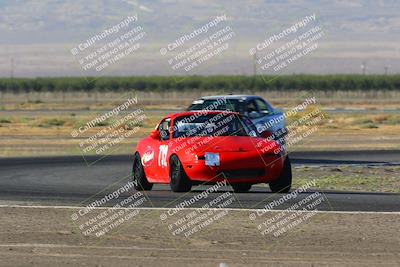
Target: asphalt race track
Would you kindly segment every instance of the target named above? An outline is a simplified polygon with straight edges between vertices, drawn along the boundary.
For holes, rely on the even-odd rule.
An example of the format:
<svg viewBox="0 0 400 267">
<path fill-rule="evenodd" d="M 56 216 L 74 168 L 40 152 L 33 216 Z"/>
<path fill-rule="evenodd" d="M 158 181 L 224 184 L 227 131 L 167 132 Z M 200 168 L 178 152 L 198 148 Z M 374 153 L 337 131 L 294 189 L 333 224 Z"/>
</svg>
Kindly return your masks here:
<svg viewBox="0 0 400 267">
<path fill-rule="evenodd" d="M 0 202 L 9 203 L 44 205 L 66 205 L 81 206 L 89 204 L 88 199 L 93 200 L 104 196 L 130 181 L 131 163 L 131 156 L 125 155 L 111 156 L 98 160 L 94 158 L 85 158 L 89 162 L 95 162 L 89 166 L 80 156 L 68 157 L 34 158 L 14 158 L 0 159 Z M 352 151 L 348 152 L 291 152 L 291 158 L 294 165 L 388 165 L 398 165 L 400 161 L 400 153 L 396 151 Z M 345 192 L 320 191 L 325 197 L 327 201 L 320 206 L 320 210 L 335 211 L 400 211 L 400 194 Z M 193 192 L 183 194 L 170 192 L 168 185 L 156 185 L 151 192 L 146 193 L 149 200 L 142 207 L 171 207 L 202 192 L 206 187 L 193 187 Z M 236 201 L 229 208 L 244 208 L 248 209 L 261 208 L 275 199 L 281 198 L 284 194 L 272 194 L 266 186 L 253 186 L 250 193 L 236 194 Z M 213 193 L 215 197 L 232 189 L 224 186 L 220 191 Z M 301 193 L 299 198 L 305 198 L 314 192 Z M 205 203 L 200 200 L 191 207 L 200 207 Z M 288 201 L 278 209 L 284 208 L 292 203 Z M 126 197 L 133 193 L 129 192 L 121 196 Z M 113 201 L 109 201 L 108 205 L 113 205 Z"/>
</svg>

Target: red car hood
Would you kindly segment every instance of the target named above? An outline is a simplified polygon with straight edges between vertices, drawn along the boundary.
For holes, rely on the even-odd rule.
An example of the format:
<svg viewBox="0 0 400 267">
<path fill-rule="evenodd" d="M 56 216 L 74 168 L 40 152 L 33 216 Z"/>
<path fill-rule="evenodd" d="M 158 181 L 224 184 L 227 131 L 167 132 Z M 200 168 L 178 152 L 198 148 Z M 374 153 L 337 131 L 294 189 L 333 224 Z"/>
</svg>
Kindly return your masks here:
<svg viewBox="0 0 400 267">
<path fill-rule="evenodd" d="M 197 153 L 212 152 L 241 152 L 250 151 L 261 150 L 265 153 L 272 153 L 279 148 L 279 144 L 275 141 L 268 141 L 267 139 L 241 136 L 220 136 L 216 137 L 194 137 L 196 142 L 193 142 L 193 152 Z"/>
</svg>

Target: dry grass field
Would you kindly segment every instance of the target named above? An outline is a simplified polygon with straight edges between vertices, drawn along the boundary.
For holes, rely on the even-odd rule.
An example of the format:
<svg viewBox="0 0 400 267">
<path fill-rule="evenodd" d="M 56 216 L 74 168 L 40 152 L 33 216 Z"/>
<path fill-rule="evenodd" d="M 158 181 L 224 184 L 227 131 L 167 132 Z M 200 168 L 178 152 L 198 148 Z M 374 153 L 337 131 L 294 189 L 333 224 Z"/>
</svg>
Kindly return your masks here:
<svg viewBox="0 0 400 267">
<path fill-rule="evenodd" d="M 59 155 L 76 155 L 81 153 L 79 142 L 114 123 L 119 117 L 110 119 L 86 132 L 84 136 L 73 138 L 70 133 L 98 116 L 111 110 L 125 101 L 128 96 L 137 96 L 138 102 L 131 110 L 141 108 L 146 115 L 146 119 L 140 123 L 138 131 L 133 135 L 123 140 L 112 150 L 107 151 L 108 154 L 122 154 L 131 152 L 136 142 L 150 132 L 163 115 L 185 109 L 194 99 L 203 95 L 222 94 L 227 92 L 181 92 L 174 91 L 159 93 L 154 92 L 108 93 L 72 93 L 36 93 L 2 94 L 0 105 L 0 157 Z M 314 109 L 322 109 L 324 117 L 318 124 L 317 131 L 290 147 L 291 151 L 306 150 L 349 150 L 400 149 L 400 93 L 395 91 L 388 92 L 378 91 L 373 93 L 351 92 L 337 92 L 333 93 L 319 92 L 312 93 L 302 92 L 253 92 L 268 100 L 274 107 L 287 110 L 292 108 L 301 103 L 308 97 L 315 96 L 318 104 L 302 113 L 310 112 Z M 300 118 L 301 112 L 295 116 Z M 297 118 L 289 118 L 289 121 Z"/>
</svg>

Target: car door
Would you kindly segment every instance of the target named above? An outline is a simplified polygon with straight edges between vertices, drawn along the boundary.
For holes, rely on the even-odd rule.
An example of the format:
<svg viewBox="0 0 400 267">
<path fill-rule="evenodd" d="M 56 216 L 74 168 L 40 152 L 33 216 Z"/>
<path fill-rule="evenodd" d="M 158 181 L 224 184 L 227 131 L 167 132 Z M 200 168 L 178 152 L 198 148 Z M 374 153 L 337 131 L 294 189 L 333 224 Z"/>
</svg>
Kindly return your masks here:
<svg viewBox="0 0 400 267">
<path fill-rule="evenodd" d="M 168 182 L 169 180 L 169 157 L 168 155 L 170 154 L 169 147 L 169 143 L 171 138 L 170 129 L 171 123 L 171 119 L 169 118 L 165 118 L 159 125 L 158 129 L 160 136 L 160 140 L 157 147 L 156 148 L 155 154 L 157 159 L 156 162 L 156 171 L 159 178 L 162 182 Z"/>
<path fill-rule="evenodd" d="M 168 143 L 170 138 L 169 131 L 170 119 L 166 118 L 161 121 L 157 127 L 156 132 L 157 130 L 160 138 L 148 138 L 149 141 L 144 149 L 143 148 L 144 152 L 142 156 L 142 164 L 144 168 L 146 175 L 150 182 L 155 182 L 159 183 L 168 182 L 169 177 L 168 172 Z"/>
</svg>

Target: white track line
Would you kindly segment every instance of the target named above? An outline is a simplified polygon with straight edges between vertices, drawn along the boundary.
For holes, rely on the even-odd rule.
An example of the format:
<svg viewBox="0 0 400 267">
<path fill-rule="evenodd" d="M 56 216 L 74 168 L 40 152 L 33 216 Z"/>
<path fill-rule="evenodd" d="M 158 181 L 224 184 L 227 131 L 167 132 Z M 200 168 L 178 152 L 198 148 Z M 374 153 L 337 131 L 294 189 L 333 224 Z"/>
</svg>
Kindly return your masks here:
<svg viewBox="0 0 400 267">
<path fill-rule="evenodd" d="M 319 210 L 313 211 L 295 210 L 293 211 L 306 213 L 309 212 L 320 213 L 343 214 L 383 214 L 396 215 L 400 215 L 400 212 L 395 211 L 391 212 L 369 211 L 321 211 Z M 83 209 L 87 207 L 75 206 L 47 206 L 31 205 L 33 206 L 27 205 L 0 205 L 0 208 L 21 208 L 44 209 Z M 265 211 L 264 209 L 259 209 L 237 208 L 206 208 L 208 209 L 202 208 L 184 208 L 184 210 L 216 210 L 239 211 L 246 211 L 250 212 Z M 134 209 L 143 210 L 156 210 L 167 211 L 175 208 L 155 207 L 138 207 L 134 208 L 117 208 L 121 209 L 136 210 Z M 108 209 L 117 209 L 110 207 L 96 207 L 91 209 L 105 210 Z M 279 212 L 286 211 L 288 210 L 268 210 L 268 212 Z"/>
</svg>

